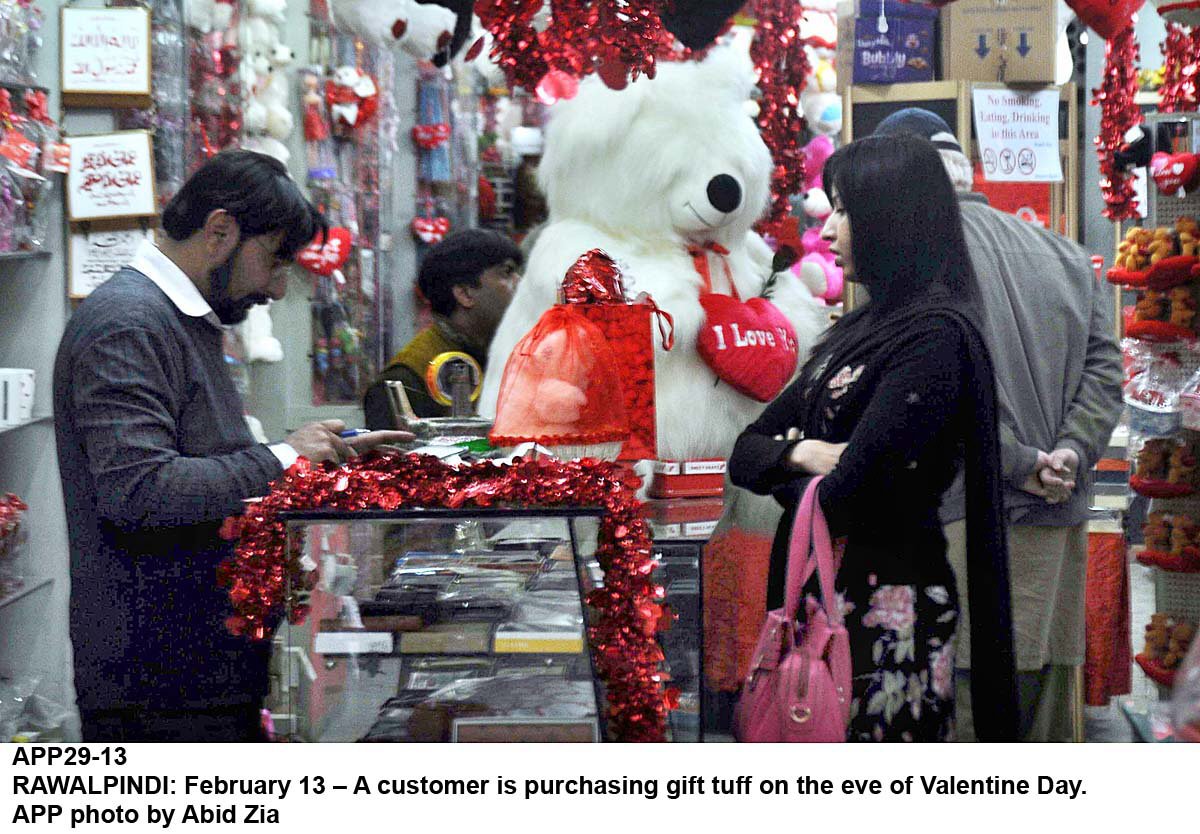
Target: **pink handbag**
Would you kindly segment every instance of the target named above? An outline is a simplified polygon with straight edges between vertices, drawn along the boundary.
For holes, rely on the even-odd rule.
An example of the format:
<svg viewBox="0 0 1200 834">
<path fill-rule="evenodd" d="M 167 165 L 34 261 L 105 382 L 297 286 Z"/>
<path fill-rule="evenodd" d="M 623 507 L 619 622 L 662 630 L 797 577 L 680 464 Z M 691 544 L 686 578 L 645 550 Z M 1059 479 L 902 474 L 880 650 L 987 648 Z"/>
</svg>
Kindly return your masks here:
<svg viewBox="0 0 1200 834">
<path fill-rule="evenodd" d="M 834 592 L 835 569 L 830 535 L 816 495 L 821 478 L 812 479 L 797 509 L 790 543 L 783 608 L 769 611 L 753 655 L 752 665 L 734 714 L 733 729 L 737 741 L 757 743 L 784 742 L 845 742 L 851 698 L 851 661 L 849 640 Z M 818 574 L 821 602 L 809 599 L 804 623 L 796 621 L 803 589 L 815 570 Z"/>
</svg>

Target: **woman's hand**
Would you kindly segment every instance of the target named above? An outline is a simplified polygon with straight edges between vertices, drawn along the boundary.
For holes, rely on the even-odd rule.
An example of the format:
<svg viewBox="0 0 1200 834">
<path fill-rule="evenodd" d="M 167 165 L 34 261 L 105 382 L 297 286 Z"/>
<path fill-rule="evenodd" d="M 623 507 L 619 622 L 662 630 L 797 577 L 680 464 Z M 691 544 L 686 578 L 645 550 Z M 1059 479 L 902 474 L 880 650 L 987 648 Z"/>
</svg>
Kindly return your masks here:
<svg viewBox="0 0 1200 834">
<path fill-rule="evenodd" d="M 807 439 L 802 441 L 792 448 L 788 461 L 790 468 L 813 475 L 828 475 L 835 468 L 848 444 L 833 444 L 818 440 Z"/>
</svg>

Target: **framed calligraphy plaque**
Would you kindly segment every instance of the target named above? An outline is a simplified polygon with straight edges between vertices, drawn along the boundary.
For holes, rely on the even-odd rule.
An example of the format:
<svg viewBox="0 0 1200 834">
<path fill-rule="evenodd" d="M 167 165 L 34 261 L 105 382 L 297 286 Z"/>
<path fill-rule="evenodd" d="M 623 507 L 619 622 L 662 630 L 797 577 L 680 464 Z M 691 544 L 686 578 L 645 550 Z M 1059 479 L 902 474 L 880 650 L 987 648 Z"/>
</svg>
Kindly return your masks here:
<svg viewBox="0 0 1200 834">
<path fill-rule="evenodd" d="M 104 134 L 69 137 L 65 139 L 70 148 L 70 169 L 67 176 L 66 194 L 69 221 L 74 222 L 151 217 L 158 215 L 151 137 L 148 131 L 136 130 Z"/>
<path fill-rule="evenodd" d="M 70 234 L 68 281 L 68 293 L 71 299 L 83 299 L 120 268 L 130 263 L 142 242 L 153 238 L 153 231 L 140 229 L 84 232 L 76 231 Z"/>
<path fill-rule="evenodd" d="M 60 57 L 62 100 L 65 105 L 100 107 L 149 107 L 151 103 L 151 31 L 149 10 L 143 6 L 113 8 L 93 8 L 65 7 L 61 8 Z"/>
</svg>

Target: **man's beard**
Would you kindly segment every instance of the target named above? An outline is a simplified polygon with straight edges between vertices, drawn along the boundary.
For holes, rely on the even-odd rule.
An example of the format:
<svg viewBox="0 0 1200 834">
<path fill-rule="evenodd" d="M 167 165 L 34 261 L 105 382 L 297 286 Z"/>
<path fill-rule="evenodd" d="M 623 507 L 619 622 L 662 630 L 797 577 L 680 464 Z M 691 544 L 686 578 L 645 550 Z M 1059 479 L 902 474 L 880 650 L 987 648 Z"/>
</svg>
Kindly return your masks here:
<svg viewBox="0 0 1200 834">
<path fill-rule="evenodd" d="M 245 320 L 251 308 L 258 304 L 266 304 L 270 299 L 266 294 L 254 293 L 238 299 L 229 298 L 229 286 L 231 281 L 234 261 L 241 249 L 240 243 L 226 262 L 210 273 L 210 294 L 209 303 L 219 320 L 225 325 L 236 325 Z"/>
</svg>

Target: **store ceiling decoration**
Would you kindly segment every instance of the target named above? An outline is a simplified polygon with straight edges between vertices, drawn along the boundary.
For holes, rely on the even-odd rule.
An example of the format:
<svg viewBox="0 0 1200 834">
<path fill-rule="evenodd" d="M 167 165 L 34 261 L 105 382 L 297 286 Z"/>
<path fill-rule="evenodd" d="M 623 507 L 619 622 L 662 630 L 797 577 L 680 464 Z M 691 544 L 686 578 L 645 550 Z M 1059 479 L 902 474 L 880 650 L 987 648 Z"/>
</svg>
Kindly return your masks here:
<svg viewBox="0 0 1200 834">
<path fill-rule="evenodd" d="M 1154 5 L 1160 17 L 1165 21 L 1186 26 L 1195 26 L 1200 23 L 1200 0 L 1160 0 L 1153 0 Z"/>
<path fill-rule="evenodd" d="M 637 3 L 600 0 L 481 0 L 475 4 L 475 12 L 493 40 L 491 54 L 510 84 L 535 92 L 550 73 L 556 71 L 579 80 L 595 72 L 611 89 L 621 89 L 642 74 L 654 78 L 657 61 L 683 59 L 711 44 L 729 25 L 730 18 L 743 3 L 732 0 L 643 0 Z M 546 93 L 557 101 L 566 87 L 559 78 L 543 86 L 557 88 Z"/>
<path fill-rule="evenodd" d="M 1077 14 L 1081 21 L 1105 40 L 1110 40 L 1132 25 L 1132 17 L 1144 4 L 1145 0 L 1066 0 L 1067 5 Z"/>
</svg>

